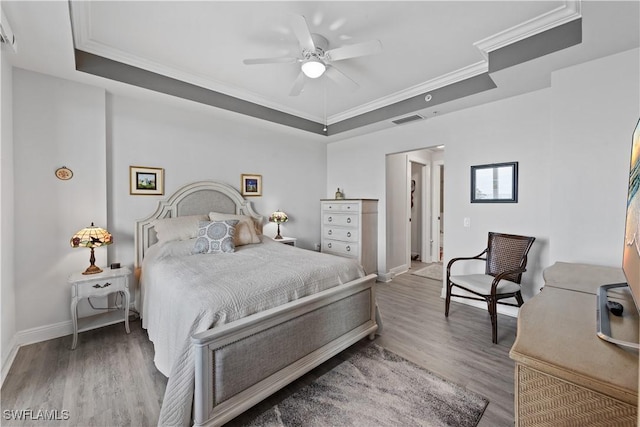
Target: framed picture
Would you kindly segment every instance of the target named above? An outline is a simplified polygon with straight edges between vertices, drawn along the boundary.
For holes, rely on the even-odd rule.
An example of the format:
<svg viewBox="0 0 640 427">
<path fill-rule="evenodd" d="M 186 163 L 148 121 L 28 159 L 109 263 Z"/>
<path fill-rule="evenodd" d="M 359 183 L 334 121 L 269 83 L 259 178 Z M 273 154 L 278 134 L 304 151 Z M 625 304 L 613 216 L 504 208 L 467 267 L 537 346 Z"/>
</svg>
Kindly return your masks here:
<svg viewBox="0 0 640 427">
<path fill-rule="evenodd" d="M 517 203 L 518 199 L 518 162 L 510 162 L 506 163 L 500 163 L 483 165 L 471 166 L 471 203 Z"/>
<path fill-rule="evenodd" d="M 262 176 L 254 174 L 241 174 L 241 194 L 244 196 L 262 196 Z"/>
<path fill-rule="evenodd" d="M 164 171 L 162 168 L 158 168 L 134 166 L 130 166 L 130 195 L 164 195 L 164 178 L 163 180 Z"/>
</svg>

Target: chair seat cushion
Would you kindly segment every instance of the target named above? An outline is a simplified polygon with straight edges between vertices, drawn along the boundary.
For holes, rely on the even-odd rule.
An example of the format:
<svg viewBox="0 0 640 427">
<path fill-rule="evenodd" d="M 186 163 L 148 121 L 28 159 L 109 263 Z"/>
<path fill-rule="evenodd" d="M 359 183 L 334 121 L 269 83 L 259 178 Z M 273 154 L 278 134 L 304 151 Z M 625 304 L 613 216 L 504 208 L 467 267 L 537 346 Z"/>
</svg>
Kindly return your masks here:
<svg viewBox="0 0 640 427">
<path fill-rule="evenodd" d="M 489 295 L 491 291 L 491 286 L 495 278 L 491 275 L 479 274 L 472 274 L 468 275 L 462 275 L 450 276 L 450 280 L 453 284 L 458 285 L 478 293 L 480 294 Z M 503 279 L 498 284 L 496 292 L 498 294 L 503 294 L 514 293 L 520 290 L 520 285 L 516 283 Z"/>
</svg>

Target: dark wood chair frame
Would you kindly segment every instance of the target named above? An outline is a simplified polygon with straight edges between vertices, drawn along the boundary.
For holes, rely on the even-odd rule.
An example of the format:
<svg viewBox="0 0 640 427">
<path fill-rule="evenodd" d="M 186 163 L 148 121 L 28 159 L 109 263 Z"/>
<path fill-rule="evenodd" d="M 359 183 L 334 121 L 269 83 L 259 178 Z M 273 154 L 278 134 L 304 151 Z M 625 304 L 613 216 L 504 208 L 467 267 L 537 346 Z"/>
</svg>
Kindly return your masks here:
<svg viewBox="0 0 640 427">
<path fill-rule="evenodd" d="M 451 299 L 452 296 L 456 297 L 482 301 L 486 301 L 492 324 L 492 343 L 497 344 L 497 304 L 519 307 L 524 303 L 520 289 L 515 292 L 498 294 L 496 290 L 500 281 L 505 279 L 520 285 L 522 273 L 526 272 L 527 255 L 536 237 L 489 232 L 487 248 L 478 255 L 471 257 L 460 257 L 451 259 L 447 265 L 446 274 L 446 293 L 445 314 L 448 318 Z M 454 263 L 463 260 L 482 260 L 486 262 L 485 274 L 495 277 L 492 283 L 490 294 L 482 294 L 455 283 L 451 282 L 451 268 Z M 458 287 L 477 296 L 459 295 L 451 293 L 454 286 Z M 517 304 L 499 301 L 511 297 L 516 299 Z M 502 241 L 507 243 L 506 247 L 497 247 L 495 241 Z M 514 251 L 509 251 L 509 247 L 513 247 Z"/>
</svg>

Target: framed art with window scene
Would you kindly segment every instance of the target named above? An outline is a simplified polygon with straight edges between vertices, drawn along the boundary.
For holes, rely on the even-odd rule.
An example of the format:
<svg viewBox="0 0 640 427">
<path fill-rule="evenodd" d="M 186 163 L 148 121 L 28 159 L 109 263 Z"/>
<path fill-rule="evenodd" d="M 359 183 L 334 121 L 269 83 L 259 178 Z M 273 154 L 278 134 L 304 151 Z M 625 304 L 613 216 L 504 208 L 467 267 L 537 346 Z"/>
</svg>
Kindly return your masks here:
<svg viewBox="0 0 640 427">
<path fill-rule="evenodd" d="M 244 196 L 262 196 L 262 176 L 255 174 L 241 174 L 241 194 Z"/>
<path fill-rule="evenodd" d="M 471 166 L 471 203 L 517 203 L 518 199 L 518 162 L 508 162 L 506 163 L 500 163 Z"/>
<path fill-rule="evenodd" d="M 134 166 L 130 166 L 130 195 L 164 195 L 164 170 L 161 168 Z"/>
</svg>

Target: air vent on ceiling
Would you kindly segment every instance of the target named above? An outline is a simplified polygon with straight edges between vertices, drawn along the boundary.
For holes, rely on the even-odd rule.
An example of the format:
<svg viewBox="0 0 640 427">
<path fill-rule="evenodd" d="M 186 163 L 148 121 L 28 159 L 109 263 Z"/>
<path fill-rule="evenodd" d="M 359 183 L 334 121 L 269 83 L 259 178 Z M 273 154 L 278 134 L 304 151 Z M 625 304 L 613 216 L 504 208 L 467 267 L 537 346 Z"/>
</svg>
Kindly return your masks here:
<svg viewBox="0 0 640 427">
<path fill-rule="evenodd" d="M 424 117 L 416 114 L 417 115 L 413 115 L 394 120 L 391 122 L 397 125 L 404 124 L 410 122 L 424 119 Z"/>
</svg>

